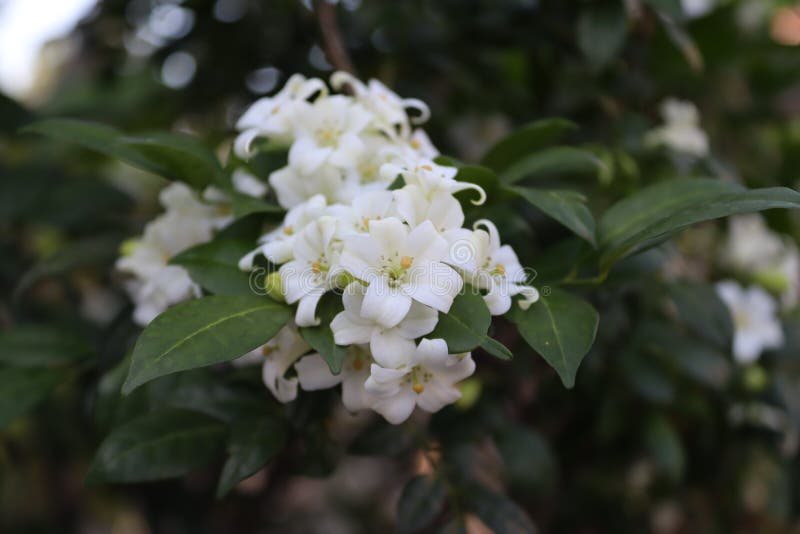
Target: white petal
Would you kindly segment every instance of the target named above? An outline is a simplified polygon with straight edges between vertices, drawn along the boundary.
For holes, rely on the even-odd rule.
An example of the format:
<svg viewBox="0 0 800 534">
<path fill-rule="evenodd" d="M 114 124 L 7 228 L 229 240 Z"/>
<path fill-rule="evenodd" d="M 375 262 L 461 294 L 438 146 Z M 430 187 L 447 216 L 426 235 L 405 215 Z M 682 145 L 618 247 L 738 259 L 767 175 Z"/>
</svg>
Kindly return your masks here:
<svg viewBox="0 0 800 534">
<path fill-rule="evenodd" d="M 408 274 L 410 279 L 402 288 L 404 293 L 419 302 L 444 313 L 448 312 L 456 295 L 462 290 L 464 283 L 462 278 L 454 269 L 440 262 L 432 262 L 414 267 Z"/>
<path fill-rule="evenodd" d="M 325 291 L 322 289 L 316 289 L 300 299 L 298 305 L 295 317 L 295 321 L 298 326 L 305 327 L 318 325 L 320 321 L 316 316 L 316 308 L 318 303 Z"/>
<path fill-rule="evenodd" d="M 408 313 L 411 305 L 411 298 L 399 290 L 388 285 L 386 278 L 382 277 L 373 279 L 368 288 L 362 306 L 361 313 L 362 317 L 373 320 L 386 328 L 394 327 L 403 320 Z"/>
<path fill-rule="evenodd" d="M 333 331 L 335 343 L 339 345 L 347 345 L 369 343 L 373 331 L 376 327 L 373 322 L 362 318 L 350 311 L 342 311 L 336 315 L 330 325 L 332 331 Z"/>
<path fill-rule="evenodd" d="M 408 234 L 408 254 L 413 257 L 415 262 L 434 261 L 442 261 L 447 258 L 448 250 L 447 242 L 438 232 L 430 221 L 424 221 Z"/>
<path fill-rule="evenodd" d="M 342 375 L 336 375 L 332 374 L 328 365 L 317 353 L 301 358 L 295 365 L 300 385 L 302 389 L 311 391 L 325 389 L 332 387 L 341 382 Z"/>
<path fill-rule="evenodd" d="M 374 399 L 372 403 L 372 408 L 386 419 L 389 423 L 397 425 L 407 420 L 415 408 L 417 400 L 416 395 L 410 388 L 404 388 L 396 395 L 391 397 Z"/>
<path fill-rule="evenodd" d="M 396 328 L 402 335 L 408 339 L 415 339 L 425 335 L 433 331 L 438 322 L 438 317 L 439 313 L 434 309 L 417 302 L 413 302 L 407 315 Z"/>
<path fill-rule="evenodd" d="M 384 367 L 393 369 L 410 364 L 412 358 L 416 348 L 414 341 L 403 337 L 396 329 L 383 330 L 379 329 L 374 329 L 370 341 L 370 349 L 375 362 Z"/>
</svg>

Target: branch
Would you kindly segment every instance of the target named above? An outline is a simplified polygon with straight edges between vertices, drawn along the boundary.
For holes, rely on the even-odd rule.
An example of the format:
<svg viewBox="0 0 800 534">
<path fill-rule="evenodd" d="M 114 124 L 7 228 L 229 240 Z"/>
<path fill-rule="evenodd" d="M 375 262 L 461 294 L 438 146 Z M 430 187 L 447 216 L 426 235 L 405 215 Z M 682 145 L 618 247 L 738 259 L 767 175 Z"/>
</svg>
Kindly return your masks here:
<svg viewBox="0 0 800 534">
<path fill-rule="evenodd" d="M 323 39 L 324 43 L 324 50 L 326 57 L 329 62 L 336 70 L 343 71 L 356 75 L 355 69 L 343 42 L 342 36 L 337 21 L 336 10 L 335 6 L 326 0 L 315 0 L 314 5 Z"/>
</svg>

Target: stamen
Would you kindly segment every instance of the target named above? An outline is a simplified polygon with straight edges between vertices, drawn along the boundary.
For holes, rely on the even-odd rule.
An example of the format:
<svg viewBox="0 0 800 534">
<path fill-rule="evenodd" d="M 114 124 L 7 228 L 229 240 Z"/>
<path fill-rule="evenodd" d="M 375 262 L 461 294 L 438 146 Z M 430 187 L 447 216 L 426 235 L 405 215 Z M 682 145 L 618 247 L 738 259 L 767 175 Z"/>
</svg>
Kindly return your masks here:
<svg viewBox="0 0 800 534">
<path fill-rule="evenodd" d="M 413 260 L 413 258 L 409 256 L 403 256 L 400 261 L 400 264 L 403 269 L 407 269 L 411 267 Z"/>
<path fill-rule="evenodd" d="M 321 271 L 321 266 L 319 261 L 314 261 L 312 264 L 312 270 L 315 274 L 319 274 Z"/>
<path fill-rule="evenodd" d="M 262 356 L 267 357 L 268 357 L 273 350 L 273 347 L 272 347 L 268 345 L 264 345 L 261 350 L 262 354 Z"/>
<path fill-rule="evenodd" d="M 503 264 L 498 263 L 498 264 L 495 265 L 495 271 L 497 274 L 504 275 L 507 273 Z"/>
<path fill-rule="evenodd" d="M 284 233 L 285 234 L 290 236 L 293 235 L 294 231 L 293 227 L 290 225 L 288 226 L 286 226 L 283 231 Z"/>
</svg>

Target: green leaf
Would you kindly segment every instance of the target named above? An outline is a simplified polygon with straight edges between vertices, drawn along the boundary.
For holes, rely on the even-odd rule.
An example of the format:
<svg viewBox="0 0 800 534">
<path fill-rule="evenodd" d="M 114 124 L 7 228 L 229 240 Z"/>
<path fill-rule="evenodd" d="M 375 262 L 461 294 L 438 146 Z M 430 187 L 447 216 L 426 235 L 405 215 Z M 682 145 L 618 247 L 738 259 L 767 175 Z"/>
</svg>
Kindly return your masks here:
<svg viewBox="0 0 800 534">
<path fill-rule="evenodd" d="M 597 173 L 602 164 L 601 160 L 593 154 L 585 150 L 567 146 L 558 146 L 545 149 L 534 153 L 521 159 L 509 167 L 500 174 L 500 180 L 506 184 L 513 184 L 524 179 L 530 179 L 563 174 L 586 174 Z"/>
<path fill-rule="evenodd" d="M 93 351 L 86 341 L 75 333 L 64 328 L 45 324 L 27 324 L 16 326 L 9 330 L 0 333 L 0 363 L 21 367 L 33 367 L 67 363 L 83 359 L 93 354 Z"/>
<path fill-rule="evenodd" d="M 677 482 L 682 478 L 685 470 L 685 461 L 683 448 L 679 436 L 667 419 L 662 416 L 654 416 L 649 418 L 645 428 L 645 443 L 657 466 L 672 480 Z"/>
<path fill-rule="evenodd" d="M 474 485 L 465 491 L 465 497 L 467 508 L 480 518 L 483 523 L 495 534 L 533 534 L 536 530 L 526 512 L 505 495 L 498 493 L 483 486 Z"/>
<path fill-rule="evenodd" d="M 487 336 L 487 338 L 481 343 L 480 347 L 489 354 L 500 359 L 508 360 L 513 358 L 513 353 L 504 345 L 498 341 Z"/>
<path fill-rule="evenodd" d="M 280 419 L 269 417 L 262 417 L 256 420 L 248 419 L 236 422 L 233 426 L 228 446 L 229 456 L 223 468 L 217 488 L 217 497 L 220 498 L 227 494 L 236 484 L 255 473 L 284 448 L 287 437 L 285 425 Z"/>
<path fill-rule="evenodd" d="M 122 391 L 127 394 L 143 383 L 163 375 L 231 360 L 243 355 L 271 339 L 290 319 L 290 308 L 265 297 L 216 295 L 189 301 L 178 305 L 161 314 L 148 325 L 139 337 L 133 352 L 131 368 Z"/>
<path fill-rule="evenodd" d="M 87 483 L 106 482 L 141 482 L 181 476 L 205 465 L 215 458 L 222 448 L 227 431 L 224 424 L 206 415 L 184 410 L 164 410 L 144 415 L 116 429 L 101 443 L 87 476 Z"/>
<path fill-rule="evenodd" d="M 209 242 L 197 245 L 182 252 L 171 259 L 170 263 L 184 267 L 189 273 L 193 281 L 211 293 L 226 295 L 253 295 L 253 290 L 250 286 L 250 279 L 249 274 L 241 271 L 238 267 L 238 261 L 255 247 L 248 241 L 217 238 Z"/>
<path fill-rule="evenodd" d="M 454 354 L 468 352 L 480 347 L 485 348 L 490 354 L 503 359 L 509 359 L 513 356 L 508 349 L 498 342 L 490 338 L 487 334 L 491 321 L 491 315 L 487 306 L 479 292 L 470 285 L 465 285 L 461 293 L 456 296 L 448 313 L 440 313 L 438 324 L 432 333 L 426 337 L 433 339 L 440 338 L 446 341 L 449 352 Z"/>
<path fill-rule="evenodd" d="M 570 131 L 576 128 L 575 124 L 564 119 L 556 118 L 549 118 L 533 122 L 516 130 L 491 147 L 481 160 L 481 164 L 498 172 L 502 172 L 523 157 L 557 141 Z"/>
<path fill-rule="evenodd" d="M 572 191 L 563 191 L 516 187 L 507 189 L 519 195 L 534 206 L 559 222 L 594 246 L 596 246 L 595 229 L 595 221 L 585 204 L 585 197 L 579 193 Z"/>
<path fill-rule="evenodd" d="M 28 368 L 11 367 L 7 368 L 0 368 L 0 429 L 5 427 L 18 417 L 29 411 L 46 398 L 49 393 L 64 379 L 64 374 L 53 370 Z"/>
<path fill-rule="evenodd" d="M 258 213 L 280 215 L 286 212 L 284 209 L 276 204 L 271 203 L 261 199 L 235 192 L 227 192 L 232 200 L 232 207 L 234 215 L 237 219 L 254 213 Z"/>
<path fill-rule="evenodd" d="M 418 475 L 410 480 L 404 488 L 398 503 L 396 531 L 400 533 L 410 533 L 419 532 L 431 523 L 444 509 L 447 493 L 446 489 L 441 480 L 430 475 Z"/>
<path fill-rule="evenodd" d="M 159 168 L 155 163 L 150 161 L 134 148 L 117 142 L 125 135 L 121 131 L 109 126 L 94 122 L 71 119 L 56 119 L 38 121 L 24 127 L 20 132 L 44 135 L 57 140 L 66 141 L 123 161 L 143 170 L 158 174 Z"/>
<path fill-rule="evenodd" d="M 155 173 L 170 180 L 181 181 L 188 184 L 197 189 L 201 189 L 212 184 L 222 187 L 227 187 L 227 182 L 222 168 L 214 153 L 205 147 L 201 141 L 189 135 L 172 133 L 157 133 L 139 137 L 123 137 L 116 142 L 122 146 L 132 148 L 144 156 Z"/>
<path fill-rule="evenodd" d="M 624 42 L 627 31 L 627 22 L 625 10 L 621 1 L 599 4 L 592 4 L 581 10 L 577 30 L 579 47 L 591 66 L 596 70 L 601 69 L 617 56 Z"/>
<path fill-rule="evenodd" d="M 713 286 L 705 284 L 686 282 L 676 282 L 668 286 L 668 292 L 677 309 L 680 318 L 693 331 L 719 348 L 726 349 L 730 347 L 734 329 L 730 312 L 725 304 L 721 300 Z"/>
<path fill-rule="evenodd" d="M 569 293 L 553 288 L 550 295 L 543 296 L 527 310 L 522 310 L 517 306 L 513 306 L 509 317 L 517 326 L 524 340 L 546 360 L 557 372 L 565 386 L 569 388 L 574 387 L 575 377 L 580 363 L 591 347 L 595 338 L 599 321 L 599 316 L 596 310 L 586 301 Z"/>
<path fill-rule="evenodd" d="M 727 216 L 776 208 L 800 208 L 800 193 L 783 187 L 745 190 L 736 185 L 712 180 L 675 180 L 658 184 L 645 189 L 612 207 L 600 223 L 600 243 L 604 251 L 601 260 L 601 266 L 606 268 L 622 257 L 662 241 L 693 224 Z"/>
<path fill-rule="evenodd" d="M 300 336 L 325 360 L 333 374 L 340 374 L 347 351 L 347 347 L 336 345 L 330 324 L 334 317 L 343 309 L 340 299 L 334 293 L 330 292 L 323 296 L 317 308 L 317 316 L 320 320 L 320 325 L 312 327 L 299 327 Z"/>
<path fill-rule="evenodd" d="M 80 267 L 112 262 L 118 255 L 120 238 L 116 236 L 101 235 L 83 239 L 70 243 L 42 260 L 24 274 L 18 283 L 14 291 L 14 296 L 18 297 L 34 284 L 43 278 L 59 275 Z"/>
</svg>

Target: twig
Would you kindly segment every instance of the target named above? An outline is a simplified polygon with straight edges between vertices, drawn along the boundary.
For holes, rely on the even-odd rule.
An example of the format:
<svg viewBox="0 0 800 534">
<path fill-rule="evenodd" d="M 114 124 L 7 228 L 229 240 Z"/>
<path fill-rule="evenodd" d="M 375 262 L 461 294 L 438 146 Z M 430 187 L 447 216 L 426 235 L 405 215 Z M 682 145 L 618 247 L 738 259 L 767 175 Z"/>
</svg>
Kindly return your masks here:
<svg viewBox="0 0 800 534">
<path fill-rule="evenodd" d="M 337 22 L 336 7 L 327 0 L 315 0 L 314 4 L 320 28 L 324 42 L 324 50 L 326 57 L 329 62 L 336 70 L 343 71 L 356 75 L 355 69 L 343 42 L 342 36 Z"/>
</svg>

